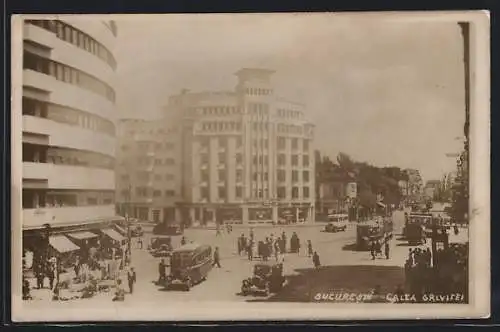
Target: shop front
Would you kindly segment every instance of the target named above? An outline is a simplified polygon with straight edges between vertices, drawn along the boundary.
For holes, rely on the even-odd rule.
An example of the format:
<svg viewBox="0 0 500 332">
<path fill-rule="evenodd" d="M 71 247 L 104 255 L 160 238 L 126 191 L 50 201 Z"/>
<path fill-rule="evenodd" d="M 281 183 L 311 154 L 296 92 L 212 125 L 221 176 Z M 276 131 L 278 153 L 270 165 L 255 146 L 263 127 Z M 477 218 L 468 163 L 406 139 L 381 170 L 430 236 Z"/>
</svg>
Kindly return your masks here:
<svg viewBox="0 0 500 332">
<path fill-rule="evenodd" d="M 224 207 L 222 208 L 217 208 L 216 211 L 216 219 L 218 223 L 233 224 L 242 224 L 243 222 L 243 212 L 241 208 L 237 207 Z"/>
</svg>

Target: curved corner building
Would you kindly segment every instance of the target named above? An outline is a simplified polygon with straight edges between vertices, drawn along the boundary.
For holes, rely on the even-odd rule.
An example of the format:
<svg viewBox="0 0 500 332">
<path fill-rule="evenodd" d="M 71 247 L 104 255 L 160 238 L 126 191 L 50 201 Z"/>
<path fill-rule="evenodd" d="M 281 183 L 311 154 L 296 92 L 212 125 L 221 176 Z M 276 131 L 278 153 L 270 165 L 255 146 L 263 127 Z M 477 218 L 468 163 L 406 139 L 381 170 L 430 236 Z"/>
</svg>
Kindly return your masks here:
<svg viewBox="0 0 500 332">
<path fill-rule="evenodd" d="M 102 229 L 117 221 L 114 204 L 115 179 L 114 175 L 115 153 L 115 121 L 117 117 L 115 106 L 115 91 L 112 84 L 117 63 L 112 52 L 117 33 L 115 22 L 69 18 L 62 20 L 26 20 L 24 25 L 23 44 L 23 89 L 22 112 L 23 146 L 23 190 L 22 194 L 23 214 L 23 231 L 26 247 L 38 248 L 36 244 L 30 241 L 31 236 L 50 231 L 50 244 L 57 250 L 63 251 L 90 244 L 97 235 L 89 231 L 95 228 Z M 64 235 L 74 235 L 71 242 Z M 63 235 L 51 236 L 58 233 Z"/>
</svg>

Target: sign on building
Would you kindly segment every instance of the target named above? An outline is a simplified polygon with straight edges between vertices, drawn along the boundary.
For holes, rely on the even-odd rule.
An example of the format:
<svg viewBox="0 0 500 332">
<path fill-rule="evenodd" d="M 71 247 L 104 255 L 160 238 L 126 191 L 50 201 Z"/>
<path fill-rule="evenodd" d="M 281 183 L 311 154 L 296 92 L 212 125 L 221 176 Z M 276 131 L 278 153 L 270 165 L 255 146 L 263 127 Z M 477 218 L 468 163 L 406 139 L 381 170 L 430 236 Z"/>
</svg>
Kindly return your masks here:
<svg viewBox="0 0 500 332">
<path fill-rule="evenodd" d="M 346 187 L 346 196 L 350 198 L 356 198 L 357 196 L 357 183 L 353 182 L 349 183 L 348 183 Z"/>
</svg>

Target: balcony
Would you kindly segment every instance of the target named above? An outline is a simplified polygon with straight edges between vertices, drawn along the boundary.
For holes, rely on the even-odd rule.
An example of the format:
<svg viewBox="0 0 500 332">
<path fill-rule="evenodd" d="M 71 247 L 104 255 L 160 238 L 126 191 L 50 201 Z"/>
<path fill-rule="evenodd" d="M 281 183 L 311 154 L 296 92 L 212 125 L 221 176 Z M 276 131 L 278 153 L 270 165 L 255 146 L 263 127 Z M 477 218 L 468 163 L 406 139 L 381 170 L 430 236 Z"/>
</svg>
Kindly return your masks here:
<svg viewBox="0 0 500 332">
<path fill-rule="evenodd" d="M 208 168 L 208 163 L 204 163 L 201 165 L 201 169 L 203 170 L 207 170 Z"/>
<path fill-rule="evenodd" d="M 54 34 L 42 28 L 35 25 L 29 24 L 24 24 L 24 39 L 31 41 L 37 44 L 42 45 L 49 48 L 54 49 L 57 38 Z"/>
<path fill-rule="evenodd" d="M 32 228 L 43 227 L 43 225 L 47 223 L 54 227 L 82 223 L 87 223 L 99 220 L 104 220 L 112 218 L 116 218 L 114 205 L 102 205 L 100 206 L 65 207 L 44 208 L 34 209 L 23 209 L 22 220 L 23 228 Z"/>
<path fill-rule="evenodd" d="M 203 187 L 207 187 L 208 185 L 208 181 L 202 181 L 201 183 L 200 181 L 200 186 Z"/>
<path fill-rule="evenodd" d="M 60 165 L 45 163 L 23 162 L 23 179 L 43 180 L 47 180 L 48 188 L 69 189 L 115 190 L 115 176 L 113 170 L 67 165 Z"/>
</svg>

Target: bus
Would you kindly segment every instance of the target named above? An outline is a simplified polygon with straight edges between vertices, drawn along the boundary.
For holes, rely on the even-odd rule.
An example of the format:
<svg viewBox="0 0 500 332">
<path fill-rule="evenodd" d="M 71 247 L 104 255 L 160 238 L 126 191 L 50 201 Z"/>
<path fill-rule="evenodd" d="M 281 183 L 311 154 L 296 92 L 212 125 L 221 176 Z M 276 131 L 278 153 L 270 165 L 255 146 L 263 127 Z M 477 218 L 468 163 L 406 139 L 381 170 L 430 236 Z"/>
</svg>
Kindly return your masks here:
<svg viewBox="0 0 500 332">
<path fill-rule="evenodd" d="M 378 241 L 382 244 L 391 239 L 393 234 L 393 222 L 388 218 L 379 218 L 369 221 L 363 222 L 359 222 L 356 227 L 357 234 L 356 239 L 356 245 L 358 250 L 366 250 L 370 249 L 372 241 Z"/>
<path fill-rule="evenodd" d="M 185 290 L 189 291 L 193 285 L 197 284 L 206 279 L 213 266 L 212 255 L 212 248 L 208 245 L 202 245 L 193 243 L 189 243 L 174 250 L 171 255 L 170 262 L 170 274 L 167 279 L 168 285 L 172 285 L 179 284 L 184 286 Z"/>
</svg>

